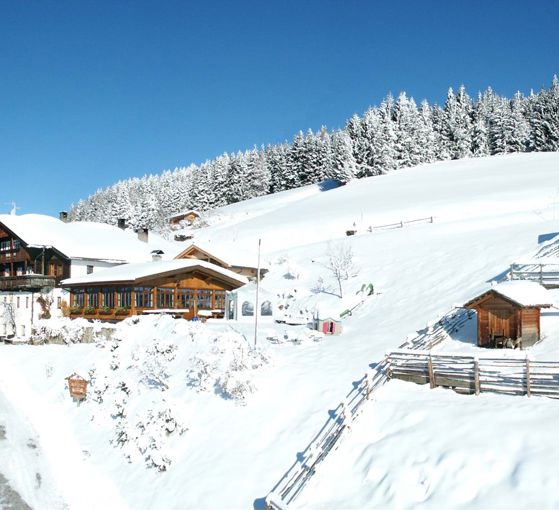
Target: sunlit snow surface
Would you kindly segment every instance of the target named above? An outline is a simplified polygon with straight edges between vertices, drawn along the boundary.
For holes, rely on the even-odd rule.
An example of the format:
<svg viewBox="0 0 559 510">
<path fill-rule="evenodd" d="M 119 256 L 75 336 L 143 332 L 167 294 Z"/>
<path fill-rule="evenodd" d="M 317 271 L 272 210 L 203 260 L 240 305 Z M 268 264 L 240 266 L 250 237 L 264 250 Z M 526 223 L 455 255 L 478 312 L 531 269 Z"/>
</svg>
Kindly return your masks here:
<svg viewBox="0 0 559 510">
<path fill-rule="evenodd" d="M 170 398 L 179 402 L 188 429 L 180 436 L 171 435 L 172 464 L 163 474 L 139 461 L 129 464 L 122 451 L 110 443 L 113 436 L 110 420 L 101 419 L 90 400 L 78 407 L 68 398 L 63 379 L 74 371 L 86 373 L 108 353 L 92 345 L 48 346 L 0 346 L 0 384 L 5 397 L 32 426 L 50 469 L 54 493 L 61 495 L 70 508 L 190 509 L 239 509 L 262 508 L 262 499 L 303 451 L 356 380 L 387 351 L 456 303 L 462 304 L 487 289 L 492 280 L 501 278 L 514 260 L 526 260 L 538 249 L 538 238 L 559 231 L 559 154 L 530 154 L 441 163 L 361 180 L 327 192 L 311 187 L 222 208 L 211 226 L 194 233 L 205 247 L 218 246 L 222 254 L 237 248 L 256 254 L 258 238 L 262 239 L 262 261 L 271 270 L 261 284 L 274 294 L 295 294 L 299 303 L 338 313 L 359 303 L 361 286 L 372 282 L 376 291 L 344 321 L 344 335 L 316 341 L 273 343 L 266 339 L 291 337 L 303 329 L 262 320 L 257 343 L 270 352 L 270 361 L 251 375 L 255 390 L 241 404 L 212 392 L 199 392 L 187 385 L 187 371 L 192 368 L 193 343 L 181 321 L 160 322 L 150 317 L 135 326 L 120 326 L 123 344 L 145 347 L 157 337 L 177 344 L 176 358 L 169 364 L 168 390 L 142 391 L 137 407 L 149 406 L 153 399 Z M 363 508 L 553 508 L 558 506 L 553 469 L 557 462 L 552 432 L 559 417 L 557 403 L 549 399 L 484 395 L 472 397 L 391 381 L 372 401 L 338 450 L 327 458 L 295 504 L 300 508 L 342 509 Z M 329 241 L 350 243 L 359 273 L 344 284 L 344 298 L 313 292 L 320 277 L 326 290 L 336 289 L 325 267 Z M 559 358 L 559 329 L 552 309 L 542 320 L 543 341 L 532 349 L 532 355 Z M 254 342 L 254 324 L 248 320 L 236 323 L 210 322 L 204 326 L 209 338 L 235 332 Z M 432 216 L 435 221 L 368 233 L 368 227 Z M 34 495 L 13 472 L 11 484 L 24 495 Z M 454 350 L 475 349 L 464 331 Z M 356 227 L 357 235 L 347 238 L 344 231 Z"/>
</svg>

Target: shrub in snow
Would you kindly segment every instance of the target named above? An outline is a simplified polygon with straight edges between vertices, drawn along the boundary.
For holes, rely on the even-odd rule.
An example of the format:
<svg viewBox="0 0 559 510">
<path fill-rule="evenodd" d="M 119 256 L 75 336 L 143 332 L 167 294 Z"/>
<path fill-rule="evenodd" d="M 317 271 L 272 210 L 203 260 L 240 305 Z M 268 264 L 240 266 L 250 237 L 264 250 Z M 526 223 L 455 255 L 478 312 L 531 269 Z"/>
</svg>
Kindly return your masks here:
<svg viewBox="0 0 559 510">
<path fill-rule="evenodd" d="M 132 416 L 126 416 L 119 420 L 116 426 L 114 443 L 121 447 L 126 458 L 131 462 L 144 461 L 148 467 L 154 467 L 161 471 L 166 471 L 172 462 L 167 439 L 173 434 L 180 435 L 187 431 L 186 422 L 180 411 L 182 405 L 178 402 L 169 402 L 165 400 L 153 402 L 149 407 L 140 411 Z"/>
<path fill-rule="evenodd" d="M 187 370 L 186 377 L 187 385 L 199 391 L 213 391 L 225 398 L 243 402 L 249 394 L 257 390 L 253 380 L 255 372 L 270 361 L 268 355 L 260 349 L 250 347 L 246 339 L 238 333 L 231 332 L 214 338 L 206 351 L 198 353 L 190 359 L 192 367 Z"/>
<path fill-rule="evenodd" d="M 141 374 L 141 381 L 148 386 L 164 389 L 168 388 L 167 383 L 164 381 L 169 377 L 168 368 L 168 364 L 175 359 L 176 355 L 177 345 L 168 341 L 155 339 L 153 343 L 134 352 L 132 358 L 136 364 Z"/>
</svg>

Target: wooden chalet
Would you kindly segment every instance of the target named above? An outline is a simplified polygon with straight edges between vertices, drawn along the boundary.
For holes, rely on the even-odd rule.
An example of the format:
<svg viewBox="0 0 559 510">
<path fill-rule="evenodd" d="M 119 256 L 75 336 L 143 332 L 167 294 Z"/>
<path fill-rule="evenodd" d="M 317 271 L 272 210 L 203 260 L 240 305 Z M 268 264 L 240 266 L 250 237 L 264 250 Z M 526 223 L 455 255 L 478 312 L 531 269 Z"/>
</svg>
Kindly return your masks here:
<svg viewBox="0 0 559 510">
<path fill-rule="evenodd" d="M 69 258 L 53 246 L 47 245 L 35 245 L 27 243 L 24 239 L 2 222 L 0 222 L 0 291 L 33 291 L 46 290 L 57 286 L 61 280 L 70 276 L 70 267 L 71 263 Z"/>
<path fill-rule="evenodd" d="M 155 313 L 166 313 L 188 319 L 196 317 L 223 317 L 225 309 L 225 298 L 226 292 L 245 285 L 248 281 L 245 277 L 206 261 L 188 259 L 176 260 L 172 260 L 122 265 L 82 277 L 68 279 L 62 282 L 62 286 L 70 291 L 70 314 L 71 318 L 82 317 L 116 321 L 132 315 Z"/>
<path fill-rule="evenodd" d="M 191 224 L 195 221 L 200 218 L 200 213 L 195 210 L 189 210 L 187 211 L 170 216 L 167 219 L 171 227 L 179 227 L 182 222 L 186 222 L 187 224 Z"/>
<path fill-rule="evenodd" d="M 508 281 L 495 286 L 463 305 L 477 312 L 477 345 L 481 347 L 498 347 L 513 346 L 528 347 L 540 340 L 540 309 L 552 306 L 552 300 L 547 290 L 537 283 L 526 281 Z"/>
<path fill-rule="evenodd" d="M 227 255 L 228 262 L 224 261 L 224 257 L 215 254 L 212 249 L 212 252 L 195 244 L 191 244 L 174 258 L 177 259 L 193 259 L 206 261 L 244 276 L 251 280 L 255 280 L 257 275 L 258 269 L 256 266 L 251 265 L 245 261 L 235 260 L 237 261 L 230 261 L 235 258 L 239 259 L 242 257 L 238 252 Z M 261 279 L 269 270 L 261 268 L 260 272 Z M 251 256 L 245 255 L 244 259 L 249 259 Z"/>
</svg>

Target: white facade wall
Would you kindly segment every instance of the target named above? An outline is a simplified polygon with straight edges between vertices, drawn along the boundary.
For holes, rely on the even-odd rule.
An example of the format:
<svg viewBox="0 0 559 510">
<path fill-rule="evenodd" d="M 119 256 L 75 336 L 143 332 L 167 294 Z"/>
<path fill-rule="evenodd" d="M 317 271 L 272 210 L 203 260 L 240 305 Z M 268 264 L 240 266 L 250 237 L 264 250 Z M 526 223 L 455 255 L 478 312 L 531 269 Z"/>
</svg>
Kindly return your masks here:
<svg viewBox="0 0 559 510">
<path fill-rule="evenodd" d="M 7 292 L 0 292 L 0 337 L 13 337 L 18 340 L 24 341 L 30 338 L 33 325 L 39 320 L 43 311 L 41 306 L 37 300 L 41 296 L 52 301 L 50 308 L 51 317 L 62 317 L 62 312 L 60 307 L 63 301 L 69 302 L 69 293 L 61 289 L 57 288 L 47 293 L 21 291 Z"/>
<path fill-rule="evenodd" d="M 78 259 L 71 260 L 70 273 L 70 278 L 85 276 L 91 273 L 88 273 L 88 267 L 93 269 L 92 273 L 95 273 L 101 270 L 119 265 L 121 263 L 102 261 L 98 260 Z"/>
</svg>

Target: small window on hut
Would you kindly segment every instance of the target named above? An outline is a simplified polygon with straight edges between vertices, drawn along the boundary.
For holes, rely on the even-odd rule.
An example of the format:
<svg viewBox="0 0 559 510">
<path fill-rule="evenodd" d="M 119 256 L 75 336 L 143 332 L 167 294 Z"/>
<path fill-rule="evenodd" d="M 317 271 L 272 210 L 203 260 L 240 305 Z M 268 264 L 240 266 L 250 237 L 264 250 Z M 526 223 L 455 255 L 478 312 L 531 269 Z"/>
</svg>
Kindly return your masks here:
<svg viewBox="0 0 559 510">
<path fill-rule="evenodd" d="M 254 314 L 254 304 L 248 301 L 244 301 L 242 305 L 241 312 L 243 316 L 253 316 Z"/>
</svg>

